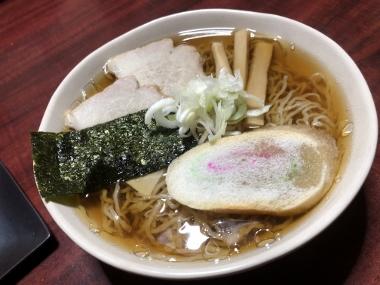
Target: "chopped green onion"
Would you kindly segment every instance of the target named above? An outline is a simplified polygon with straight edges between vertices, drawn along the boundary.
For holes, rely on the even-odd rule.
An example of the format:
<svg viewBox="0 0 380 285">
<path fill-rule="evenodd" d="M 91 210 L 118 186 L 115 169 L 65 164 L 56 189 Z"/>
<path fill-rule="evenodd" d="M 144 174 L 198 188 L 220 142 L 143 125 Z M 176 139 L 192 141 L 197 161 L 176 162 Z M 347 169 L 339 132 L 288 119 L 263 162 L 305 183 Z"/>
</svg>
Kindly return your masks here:
<svg viewBox="0 0 380 285">
<path fill-rule="evenodd" d="M 179 128 L 179 134 L 184 137 L 192 135 L 198 139 L 200 144 L 207 140 L 213 142 L 225 134 L 227 126 L 238 123 L 247 116 L 247 111 L 246 98 L 253 95 L 247 94 L 243 89 L 243 83 L 238 73 L 235 77 L 222 69 L 219 74 L 218 78 L 202 76 L 196 78 L 190 81 L 176 96 L 176 98 L 166 98 L 159 101 L 149 108 L 145 117 L 145 123 L 150 124 L 153 118 L 158 125 L 168 128 Z M 269 107 L 267 105 L 255 111 L 260 115 L 268 111 Z M 257 115 L 250 110 L 249 117 Z"/>
</svg>

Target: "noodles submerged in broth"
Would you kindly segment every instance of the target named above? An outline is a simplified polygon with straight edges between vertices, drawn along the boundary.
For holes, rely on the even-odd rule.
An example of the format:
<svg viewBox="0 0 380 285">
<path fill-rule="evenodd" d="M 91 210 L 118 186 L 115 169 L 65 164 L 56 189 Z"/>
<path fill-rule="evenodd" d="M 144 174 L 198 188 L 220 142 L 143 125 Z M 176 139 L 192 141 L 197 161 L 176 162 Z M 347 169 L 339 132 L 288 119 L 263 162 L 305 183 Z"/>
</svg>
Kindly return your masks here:
<svg viewBox="0 0 380 285">
<path fill-rule="evenodd" d="M 127 185 L 119 183 L 98 193 L 90 194 L 81 198 L 81 209 L 89 219 L 92 230 L 119 244 L 123 244 L 140 257 L 176 261 L 208 260 L 217 261 L 238 253 L 247 248 L 270 247 L 272 243 L 281 238 L 281 233 L 299 217 L 282 218 L 267 216 L 219 214 L 191 209 L 178 203 L 168 195 L 163 175 L 150 196 L 144 196 Z M 320 72 L 308 57 L 299 52 L 294 51 L 294 46 L 275 40 L 274 53 L 268 74 L 267 103 L 271 105 L 270 111 L 265 114 L 266 125 L 303 125 L 325 130 L 336 138 L 339 148 L 343 147 L 341 131 L 347 128 L 341 122 L 347 122 L 345 113 L 336 90 L 332 88 L 325 74 Z M 223 41 L 226 47 L 227 55 L 231 63 L 233 55 L 232 37 L 227 35 L 218 36 L 194 37 L 181 35 L 176 39 L 177 43 L 187 43 L 196 47 L 204 59 L 204 68 L 206 75 L 215 73 L 210 47 L 213 40 Z M 272 40 L 256 34 L 251 39 L 251 48 L 257 40 Z M 236 128 L 243 131 L 247 128 L 241 123 Z M 294 66 L 290 65 L 294 60 Z"/>
<path fill-rule="evenodd" d="M 279 231 L 292 221 L 292 218 L 261 217 L 255 216 L 218 214 L 202 211 L 198 211 L 179 204 L 168 195 L 163 176 L 150 197 L 145 197 L 127 185 L 121 188 L 118 183 L 112 191 L 104 189 L 95 196 L 85 198 L 81 200 L 89 214 L 98 207 L 90 208 L 100 201 L 101 216 L 100 221 L 92 221 L 92 225 L 96 224 L 95 231 L 100 230 L 111 235 L 128 238 L 132 237 L 140 245 L 135 249 L 139 255 L 149 256 L 169 260 L 210 260 L 227 258 L 232 254 L 240 252 L 242 248 L 249 246 L 258 247 L 268 247 L 271 243 L 280 238 Z"/>
</svg>

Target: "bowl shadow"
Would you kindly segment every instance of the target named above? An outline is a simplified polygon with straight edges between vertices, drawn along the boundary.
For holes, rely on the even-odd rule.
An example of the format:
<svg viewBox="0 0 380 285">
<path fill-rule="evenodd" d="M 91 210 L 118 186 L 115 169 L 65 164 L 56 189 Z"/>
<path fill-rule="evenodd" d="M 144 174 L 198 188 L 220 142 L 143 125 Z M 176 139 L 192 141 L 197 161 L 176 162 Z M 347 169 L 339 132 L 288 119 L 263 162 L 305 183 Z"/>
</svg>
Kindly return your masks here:
<svg viewBox="0 0 380 285">
<path fill-rule="evenodd" d="M 183 281 L 173 280 L 155 279 L 125 272 L 101 262 L 101 267 L 112 284 L 153 284 L 157 285 L 162 284 L 175 284 L 180 282 L 182 284 L 196 284 L 200 285 L 205 284 L 231 283 L 247 282 L 259 284 L 289 284 L 343 284 L 349 275 L 358 257 L 365 238 L 366 224 L 366 208 L 364 192 L 360 191 L 356 197 L 346 210 L 326 229 L 320 234 L 305 245 L 291 253 L 275 261 L 255 269 L 249 270 L 235 274 L 221 277 L 197 280 L 189 280 Z"/>
</svg>

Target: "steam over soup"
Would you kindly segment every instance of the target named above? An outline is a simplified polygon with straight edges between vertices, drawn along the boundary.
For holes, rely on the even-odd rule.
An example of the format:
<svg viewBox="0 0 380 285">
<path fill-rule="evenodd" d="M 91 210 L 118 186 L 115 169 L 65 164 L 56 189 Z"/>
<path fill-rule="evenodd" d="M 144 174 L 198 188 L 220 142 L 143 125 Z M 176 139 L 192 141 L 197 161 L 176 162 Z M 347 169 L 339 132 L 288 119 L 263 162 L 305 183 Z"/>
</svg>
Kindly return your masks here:
<svg viewBox="0 0 380 285">
<path fill-rule="evenodd" d="M 82 90 L 83 97 L 75 107 L 66 112 L 66 131 L 61 133 L 33 133 L 32 138 L 35 173 L 40 192 L 45 197 L 60 197 L 74 194 L 78 199 L 78 210 L 88 223 L 91 231 L 126 248 L 140 257 L 174 261 L 208 260 L 215 261 L 228 258 L 243 251 L 261 247 L 268 248 L 322 199 L 335 183 L 349 151 L 349 139 L 352 127 L 334 79 L 304 51 L 299 50 L 295 44 L 248 30 L 213 29 L 200 31 L 184 31 L 170 39 L 163 39 L 113 57 L 106 63 L 103 71 L 95 76 Z M 43 169 L 50 169 L 48 175 Z"/>
</svg>

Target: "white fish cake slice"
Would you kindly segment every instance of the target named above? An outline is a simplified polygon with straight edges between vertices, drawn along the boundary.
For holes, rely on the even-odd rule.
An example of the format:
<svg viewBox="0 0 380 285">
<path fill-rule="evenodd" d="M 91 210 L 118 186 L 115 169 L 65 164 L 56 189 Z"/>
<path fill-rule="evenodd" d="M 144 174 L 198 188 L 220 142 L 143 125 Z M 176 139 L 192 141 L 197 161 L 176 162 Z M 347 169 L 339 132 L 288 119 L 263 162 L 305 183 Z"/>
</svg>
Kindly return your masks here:
<svg viewBox="0 0 380 285">
<path fill-rule="evenodd" d="M 337 170 L 338 152 L 335 141 L 331 136 L 324 132 L 304 127 L 289 126 L 263 129 L 253 131 L 237 136 L 220 139 L 213 145 L 206 143 L 190 150 L 170 164 L 166 178 L 169 194 L 180 203 L 195 209 L 234 213 L 248 213 L 267 214 L 281 216 L 293 215 L 303 213 L 312 207 L 322 198 L 332 185 Z"/>
<path fill-rule="evenodd" d="M 163 98 L 156 88 L 152 86 L 138 87 L 138 84 L 136 80 L 133 76 L 129 76 L 116 80 L 114 83 L 95 95 L 86 100 L 73 109 L 65 114 L 65 122 L 66 126 L 79 130 L 97 125 L 97 124 L 104 123 L 123 116 L 148 108 L 156 102 Z"/>
<path fill-rule="evenodd" d="M 158 86 L 161 92 L 168 96 L 173 96 L 178 89 L 186 85 L 189 81 L 197 76 L 203 74 L 203 69 L 201 57 L 194 47 L 186 45 L 180 45 L 174 48 L 172 39 L 165 39 L 148 44 L 145 46 L 120 54 L 110 59 L 107 63 L 107 67 L 118 79 L 130 75 L 135 76 L 141 86 L 150 85 L 154 85 Z"/>
</svg>

